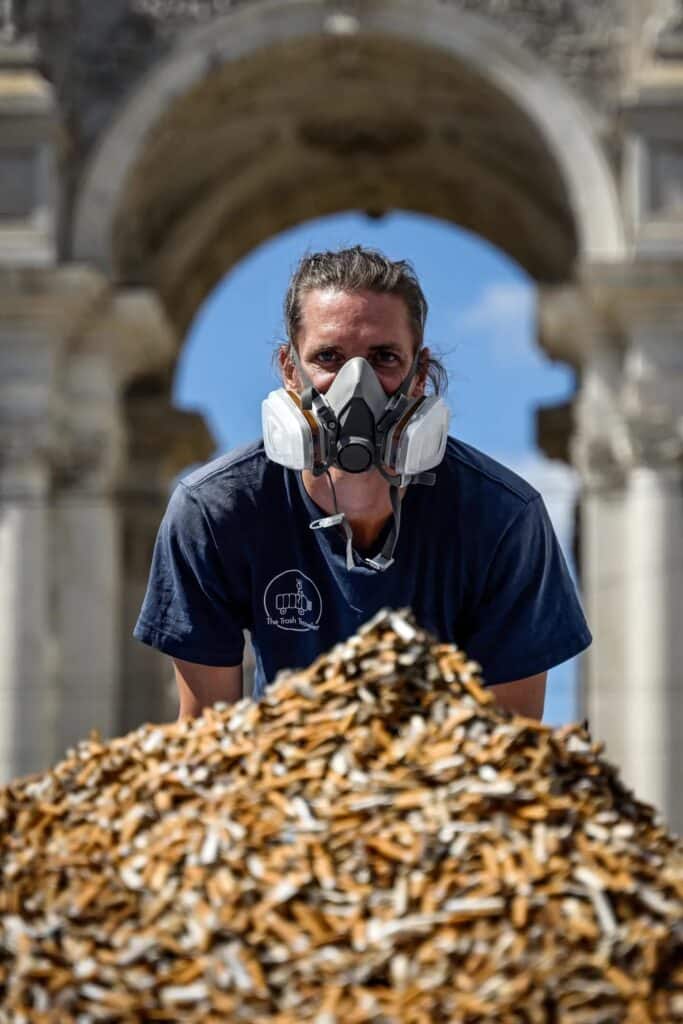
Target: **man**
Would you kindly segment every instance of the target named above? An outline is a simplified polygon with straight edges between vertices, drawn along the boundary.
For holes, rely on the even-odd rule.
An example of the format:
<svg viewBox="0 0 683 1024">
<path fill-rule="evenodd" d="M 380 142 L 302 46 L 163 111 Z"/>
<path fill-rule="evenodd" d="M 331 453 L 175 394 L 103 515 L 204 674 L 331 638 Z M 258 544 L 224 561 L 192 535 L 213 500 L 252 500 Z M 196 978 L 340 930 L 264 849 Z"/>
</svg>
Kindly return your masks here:
<svg viewBox="0 0 683 1024">
<path fill-rule="evenodd" d="M 260 696 L 280 668 L 303 666 L 354 631 L 382 607 L 412 607 L 419 623 L 445 642 L 455 642 L 482 665 L 485 682 L 507 709 L 538 718 L 542 717 L 547 671 L 588 647 L 591 637 L 540 495 L 526 482 L 487 456 L 439 431 L 445 406 L 437 396 L 424 397 L 435 364 L 423 342 L 427 303 L 410 265 L 360 247 L 304 257 L 294 274 L 284 303 L 288 342 L 279 349 L 283 388 L 265 401 L 263 440 L 215 460 L 186 477 L 174 491 L 157 537 L 150 580 L 134 636 L 173 657 L 181 715 L 196 715 L 216 701 L 235 701 L 242 693 L 243 629 L 251 631 L 256 659 L 255 696 Z"/>
</svg>

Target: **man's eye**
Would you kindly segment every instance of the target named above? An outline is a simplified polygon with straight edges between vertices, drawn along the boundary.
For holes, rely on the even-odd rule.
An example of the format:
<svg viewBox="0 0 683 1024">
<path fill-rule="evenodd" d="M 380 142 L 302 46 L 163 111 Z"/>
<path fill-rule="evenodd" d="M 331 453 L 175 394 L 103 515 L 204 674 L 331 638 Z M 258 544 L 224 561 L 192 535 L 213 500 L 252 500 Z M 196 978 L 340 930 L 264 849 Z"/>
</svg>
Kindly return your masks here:
<svg viewBox="0 0 683 1024">
<path fill-rule="evenodd" d="M 382 365 L 394 365 L 399 362 L 397 354 L 390 350 L 382 350 L 374 354 L 374 361 Z"/>
<path fill-rule="evenodd" d="M 329 366 L 338 361 L 338 355 L 332 350 L 326 350 L 319 352 L 316 356 L 316 361 L 322 365 Z"/>
</svg>

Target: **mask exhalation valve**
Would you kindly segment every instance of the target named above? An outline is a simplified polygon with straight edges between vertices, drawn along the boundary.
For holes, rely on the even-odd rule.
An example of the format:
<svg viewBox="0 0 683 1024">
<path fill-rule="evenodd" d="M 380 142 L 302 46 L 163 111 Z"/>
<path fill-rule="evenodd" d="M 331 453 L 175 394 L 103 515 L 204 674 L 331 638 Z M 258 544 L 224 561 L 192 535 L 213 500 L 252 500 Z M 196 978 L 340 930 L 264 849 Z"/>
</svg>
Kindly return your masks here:
<svg viewBox="0 0 683 1024">
<path fill-rule="evenodd" d="M 373 465 L 374 452 L 372 447 L 364 438 L 350 437 L 343 440 L 337 449 L 337 464 L 345 471 L 351 473 L 359 473 L 367 471 Z"/>
</svg>

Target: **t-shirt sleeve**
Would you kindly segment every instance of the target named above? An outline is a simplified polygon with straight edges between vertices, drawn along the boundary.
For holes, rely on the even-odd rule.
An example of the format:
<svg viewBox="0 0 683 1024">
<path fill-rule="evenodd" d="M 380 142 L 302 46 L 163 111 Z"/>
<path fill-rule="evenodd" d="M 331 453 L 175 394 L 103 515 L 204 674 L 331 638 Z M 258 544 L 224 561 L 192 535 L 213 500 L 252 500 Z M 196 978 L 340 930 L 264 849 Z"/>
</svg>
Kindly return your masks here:
<svg viewBox="0 0 683 1024">
<path fill-rule="evenodd" d="M 528 677 L 545 671 L 578 654 L 590 644 L 592 639 L 567 566 L 541 497 L 537 495 L 517 515 L 504 532 L 493 553 L 479 601 L 470 620 L 468 635 L 462 644 L 468 656 L 481 664 L 486 686 Z"/>
<path fill-rule="evenodd" d="M 229 551 L 218 549 L 212 525 L 199 499 L 181 482 L 173 492 L 156 538 L 146 593 L 133 635 L 139 640 L 171 656 L 192 662 L 216 666 L 238 665 L 242 662 L 244 644 L 243 629 L 247 627 L 245 605 L 248 569 L 244 564 L 238 536 Z"/>
</svg>

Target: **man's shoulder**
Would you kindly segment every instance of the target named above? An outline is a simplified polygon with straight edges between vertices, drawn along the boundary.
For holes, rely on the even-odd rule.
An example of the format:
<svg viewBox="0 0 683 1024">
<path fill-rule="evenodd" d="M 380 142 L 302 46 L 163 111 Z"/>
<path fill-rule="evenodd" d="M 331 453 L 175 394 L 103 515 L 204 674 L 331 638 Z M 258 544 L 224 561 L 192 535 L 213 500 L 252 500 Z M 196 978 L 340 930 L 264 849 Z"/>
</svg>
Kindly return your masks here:
<svg viewBox="0 0 683 1024">
<path fill-rule="evenodd" d="M 185 489 L 197 496 L 204 496 L 217 489 L 224 493 L 226 488 L 231 489 L 235 487 L 257 488 L 262 485 L 268 464 L 262 438 L 225 453 L 200 466 L 193 469 L 179 481 Z"/>
<path fill-rule="evenodd" d="M 237 517 L 243 525 L 253 519 L 258 510 L 260 516 L 265 509 L 268 515 L 281 507 L 281 502 L 285 499 L 282 468 L 267 458 L 262 439 L 235 449 L 195 468 L 179 480 L 171 500 L 172 509 L 181 517 L 185 515 L 189 506 L 201 508 L 214 524 L 224 523 L 227 527 Z"/>
<path fill-rule="evenodd" d="M 495 498 L 510 505 L 512 509 L 520 509 L 539 496 L 539 492 L 521 476 L 511 469 L 483 452 L 454 437 L 449 436 L 444 459 L 445 472 L 458 488 L 485 498 Z"/>
</svg>

